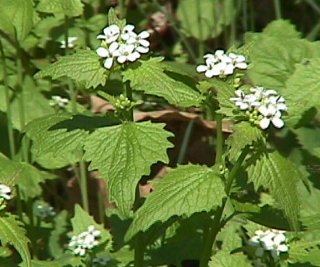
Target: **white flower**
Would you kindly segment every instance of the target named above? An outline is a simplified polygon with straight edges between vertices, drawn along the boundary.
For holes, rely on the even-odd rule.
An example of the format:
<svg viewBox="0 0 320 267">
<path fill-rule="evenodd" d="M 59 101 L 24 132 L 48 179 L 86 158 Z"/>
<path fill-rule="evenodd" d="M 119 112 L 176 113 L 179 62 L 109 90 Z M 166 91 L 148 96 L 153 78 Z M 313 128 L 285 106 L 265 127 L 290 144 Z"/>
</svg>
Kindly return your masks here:
<svg viewBox="0 0 320 267">
<path fill-rule="evenodd" d="M 76 44 L 76 42 L 78 39 L 78 37 L 70 37 L 72 36 L 68 37 L 67 42 L 67 47 L 70 48 L 74 48 Z M 63 41 L 60 41 L 60 48 L 64 48 L 62 49 L 66 48 L 66 44 L 65 40 L 61 40 Z"/>
<path fill-rule="evenodd" d="M 12 195 L 11 197 L 11 192 L 12 192 L 9 186 L 8 186 L 4 184 L 0 184 L 0 200 L 3 199 L 7 200 L 11 199 Z"/>
<path fill-rule="evenodd" d="M 88 231 L 85 231 L 76 236 L 73 236 L 70 241 L 68 245 L 75 255 L 83 256 L 85 255 L 87 250 L 91 250 L 92 249 L 99 244 L 98 238 L 99 239 L 101 235 L 101 231 L 94 229 L 96 228 L 92 225 L 88 227 Z"/>
<path fill-rule="evenodd" d="M 258 108 L 258 110 L 263 116 L 259 124 L 262 129 L 267 129 L 269 126 L 271 121 L 276 128 L 281 128 L 284 126 L 284 122 L 281 118 L 281 113 L 274 104 L 270 104 L 267 106 L 263 105 Z"/>
<path fill-rule="evenodd" d="M 284 126 L 284 122 L 282 119 L 282 112 L 287 111 L 287 106 L 283 97 L 277 94 L 276 90 L 267 90 L 262 87 L 255 87 L 250 89 L 251 94 L 246 94 L 241 90 L 235 90 L 235 95 L 237 96 L 229 99 L 241 110 L 249 111 L 250 116 L 251 116 L 249 120 L 259 125 L 261 129 L 267 129 L 271 123 L 277 128 L 281 128 Z M 260 114 L 258 119 L 257 114 Z"/>
<path fill-rule="evenodd" d="M 96 51 L 100 57 L 105 58 L 104 65 L 105 69 L 111 69 L 115 59 L 118 63 L 122 64 L 126 62 L 133 62 L 140 58 L 142 54 L 149 52 L 150 43 L 147 39 L 150 35 L 147 31 L 143 31 L 138 34 L 134 32 L 135 26 L 130 24 L 128 24 L 121 29 L 116 25 L 111 25 L 105 28 L 103 35 L 98 35 L 97 39 L 103 39 L 101 46 Z"/>
<path fill-rule="evenodd" d="M 241 69 L 246 69 L 248 64 L 244 61 L 246 60 L 244 56 L 231 53 L 229 55 L 225 54 L 223 50 L 216 50 L 214 54 L 208 54 L 204 55 L 205 63 L 205 65 L 200 65 L 196 68 L 199 73 L 204 72 L 207 78 L 211 78 L 215 76 L 224 77 L 233 74 L 236 68 Z"/>
<path fill-rule="evenodd" d="M 49 100 L 49 105 L 52 106 L 59 106 L 61 108 L 65 108 L 69 102 L 70 101 L 66 98 L 63 98 L 59 96 L 52 96 L 50 102 Z"/>
<path fill-rule="evenodd" d="M 140 54 L 136 51 L 134 45 L 130 44 L 129 45 L 123 44 L 122 43 L 119 47 L 119 49 L 115 51 L 114 56 L 117 57 L 117 61 L 122 64 L 128 61 L 133 62 L 140 58 Z"/>
<path fill-rule="evenodd" d="M 95 257 L 94 257 L 92 261 L 93 267 L 105 266 L 110 260 L 111 262 L 111 258 L 107 256 L 97 256 Z"/>
<path fill-rule="evenodd" d="M 277 261 L 281 252 L 288 252 L 288 247 L 286 243 L 286 238 L 284 234 L 284 231 L 275 230 L 271 230 L 263 231 L 260 230 L 255 232 L 255 236 L 254 236 L 249 240 L 248 244 L 252 246 L 256 247 L 255 255 L 258 257 L 262 257 L 264 255 L 264 251 L 269 251 L 274 260 Z"/>
<path fill-rule="evenodd" d="M 147 40 L 146 39 L 150 37 L 150 36 L 149 32 L 145 31 L 143 31 L 137 35 L 134 36 L 128 39 L 127 43 L 135 45 L 135 47 L 136 51 L 143 54 L 149 52 L 149 50 L 150 42 Z"/>
<path fill-rule="evenodd" d="M 98 34 L 97 39 L 101 39 L 105 41 L 108 45 L 109 44 L 116 41 L 118 38 L 120 34 L 120 29 L 117 25 L 113 24 L 104 29 L 103 32 L 104 34 L 99 35 Z"/>
<path fill-rule="evenodd" d="M 42 219 L 46 219 L 55 216 L 56 214 L 53 208 L 54 207 L 49 206 L 47 203 L 43 202 L 44 203 L 38 203 L 36 204 L 34 214 Z"/>
<path fill-rule="evenodd" d="M 242 110 L 246 110 L 250 108 L 250 103 L 247 98 L 245 94 L 242 90 L 236 90 L 235 93 L 235 95 L 238 97 L 230 98 L 230 101 L 234 102 L 236 106 L 240 108 Z"/>
<path fill-rule="evenodd" d="M 119 48 L 119 44 L 117 42 L 113 42 L 109 47 L 108 49 L 104 47 L 99 47 L 96 51 L 96 52 L 100 57 L 105 58 L 106 58 L 104 62 L 104 67 L 108 69 L 112 69 L 111 68 L 113 64 L 115 54 L 118 48 Z"/>
</svg>

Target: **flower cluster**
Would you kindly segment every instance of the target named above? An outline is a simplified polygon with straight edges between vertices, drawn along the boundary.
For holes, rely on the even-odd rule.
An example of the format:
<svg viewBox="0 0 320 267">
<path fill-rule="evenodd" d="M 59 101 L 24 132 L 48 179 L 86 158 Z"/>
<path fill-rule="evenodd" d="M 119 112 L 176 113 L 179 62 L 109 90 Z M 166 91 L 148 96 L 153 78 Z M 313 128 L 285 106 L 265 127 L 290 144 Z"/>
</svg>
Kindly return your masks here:
<svg viewBox="0 0 320 267">
<path fill-rule="evenodd" d="M 233 74 L 236 68 L 237 69 L 247 69 L 248 66 L 246 62 L 246 58 L 242 55 L 240 55 L 233 53 L 225 54 L 223 50 L 216 50 L 214 54 L 208 54 L 204 55 L 205 63 L 205 65 L 201 65 L 197 66 L 197 71 L 201 73 L 201 72 L 205 72 L 204 73 L 207 78 L 211 78 L 215 76 L 222 77 Z"/>
<path fill-rule="evenodd" d="M 11 199 L 12 195 L 11 194 L 12 192 L 10 187 L 4 184 L 0 184 L 0 201 L 3 200 L 7 200 Z"/>
<path fill-rule="evenodd" d="M 248 242 L 250 246 L 256 247 L 255 254 L 259 258 L 263 257 L 265 251 L 269 251 L 274 260 L 277 261 L 281 252 L 288 252 L 288 247 L 286 243 L 286 238 L 284 234 L 285 233 L 284 231 L 276 230 L 272 229 L 272 230 L 263 231 L 259 230 L 255 232 L 255 236 L 252 237 Z"/>
<path fill-rule="evenodd" d="M 110 260 L 111 262 L 111 258 L 106 256 L 95 256 L 97 257 L 93 258 L 92 262 L 92 266 L 95 267 L 97 267 L 106 266 L 106 265 Z"/>
<path fill-rule="evenodd" d="M 87 231 L 83 232 L 78 235 L 71 238 L 71 240 L 68 245 L 75 255 L 83 256 L 86 254 L 87 250 L 91 250 L 91 249 L 99 244 L 99 241 L 96 239 L 99 239 L 101 235 L 101 231 L 94 229 L 96 228 L 93 225 L 89 226 Z"/>
<path fill-rule="evenodd" d="M 246 94 L 241 90 L 236 90 L 235 93 L 236 97 L 230 99 L 241 111 L 246 111 L 249 116 L 249 120 L 254 123 L 259 125 L 263 129 L 267 129 L 271 123 L 277 128 L 281 128 L 285 125 L 282 119 L 282 113 L 287 111 L 287 106 L 283 97 L 277 94 L 276 90 L 267 90 L 262 87 L 256 87 L 250 89 L 251 94 Z"/>
<path fill-rule="evenodd" d="M 134 25 L 128 24 L 121 29 L 118 25 L 112 24 L 104 29 L 102 34 L 101 34 L 96 37 L 102 41 L 101 46 L 96 51 L 99 56 L 105 59 L 104 64 L 104 68 L 111 69 L 113 65 L 114 59 L 116 59 L 118 63 L 122 64 L 126 62 L 133 62 L 140 58 L 142 54 L 149 52 L 150 43 L 147 39 L 150 35 L 147 31 L 143 31 L 138 34 L 134 32 Z"/>
<path fill-rule="evenodd" d="M 46 203 L 36 203 L 34 211 L 35 216 L 36 216 L 42 219 L 48 219 L 46 218 L 54 217 L 56 214 L 53 208 Z"/>
<path fill-rule="evenodd" d="M 50 101 L 49 102 L 50 106 L 56 107 L 65 108 L 69 102 L 70 101 L 66 98 L 65 98 L 58 96 L 54 95 L 56 96 L 52 96 Z"/>
<path fill-rule="evenodd" d="M 70 48 L 74 48 L 78 39 L 78 37 L 74 37 L 70 36 L 69 38 L 68 36 L 67 42 L 67 46 L 65 40 L 60 41 L 60 48 L 61 48 L 65 49 L 66 47 Z"/>
</svg>

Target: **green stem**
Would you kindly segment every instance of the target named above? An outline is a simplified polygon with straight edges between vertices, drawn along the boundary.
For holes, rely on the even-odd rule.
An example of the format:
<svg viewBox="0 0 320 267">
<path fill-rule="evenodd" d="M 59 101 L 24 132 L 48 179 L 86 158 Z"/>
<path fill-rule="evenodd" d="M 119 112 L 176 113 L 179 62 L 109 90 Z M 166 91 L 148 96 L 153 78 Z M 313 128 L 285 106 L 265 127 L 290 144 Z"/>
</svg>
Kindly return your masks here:
<svg viewBox="0 0 320 267">
<path fill-rule="evenodd" d="M 135 243 L 134 258 L 134 267 L 143 267 L 144 259 L 144 245 L 143 234 L 144 233 L 140 232 L 136 235 Z"/>
<path fill-rule="evenodd" d="M 186 155 L 187 149 L 191 136 L 194 124 L 194 122 L 193 120 L 189 122 L 186 129 L 182 142 L 178 157 L 177 162 L 177 164 L 182 164 L 184 161 Z"/>
<path fill-rule="evenodd" d="M 249 5 L 250 11 L 250 29 L 253 33 L 255 30 L 255 18 L 254 5 L 253 1 L 254 3 L 254 0 L 247 0 L 250 1 L 250 7 Z"/>
<path fill-rule="evenodd" d="M 82 201 L 83 206 L 84 210 L 88 212 L 89 214 L 89 206 L 88 193 L 87 182 L 87 178 L 85 162 L 82 160 L 81 159 L 79 163 L 80 171 L 80 186 Z"/>
<path fill-rule="evenodd" d="M 214 216 L 214 218 L 211 227 L 209 228 L 209 232 L 204 241 L 204 247 L 200 260 L 200 267 L 207 267 L 211 256 L 213 246 L 214 246 L 217 235 L 221 229 L 224 210 L 228 199 L 229 198 L 232 185 L 234 179 L 247 155 L 249 151 L 249 147 L 246 147 L 242 152 L 240 156 L 233 167 L 230 173 L 226 182 L 225 189 L 225 190 L 227 197 L 223 199 L 221 207 L 218 208 Z"/>
<path fill-rule="evenodd" d="M 216 114 L 216 135 L 217 133 L 216 142 L 216 154 L 215 163 L 221 163 L 222 159 L 224 144 L 224 140 L 222 126 L 222 115 L 220 114 Z"/>
<path fill-rule="evenodd" d="M 130 86 L 129 82 L 126 82 L 125 85 L 125 92 L 126 96 L 129 100 L 131 102 L 133 100 L 132 95 L 132 88 Z M 134 121 L 133 110 L 133 108 L 131 108 L 128 112 L 128 120 L 130 121 Z"/>
<path fill-rule="evenodd" d="M 5 56 L 2 42 L 0 37 L 0 49 L 2 66 L 3 66 L 4 83 L 5 97 L 6 107 L 7 113 L 6 111 L 7 121 L 7 127 L 9 143 L 10 155 L 11 159 L 14 157 L 15 153 L 15 147 L 14 134 L 11 117 L 12 118 L 11 114 L 10 95 L 10 90 L 9 85 L 7 68 Z"/>
<path fill-rule="evenodd" d="M 282 0 L 274 0 L 274 4 L 275 12 L 276 19 L 280 19 L 282 18 L 281 9 L 281 5 L 280 1 Z"/>
<path fill-rule="evenodd" d="M 248 30 L 248 13 L 247 0 L 243 0 L 242 3 L 242 16 L 243 22 L 244 32 L 247 32 Z"/>
</svg>

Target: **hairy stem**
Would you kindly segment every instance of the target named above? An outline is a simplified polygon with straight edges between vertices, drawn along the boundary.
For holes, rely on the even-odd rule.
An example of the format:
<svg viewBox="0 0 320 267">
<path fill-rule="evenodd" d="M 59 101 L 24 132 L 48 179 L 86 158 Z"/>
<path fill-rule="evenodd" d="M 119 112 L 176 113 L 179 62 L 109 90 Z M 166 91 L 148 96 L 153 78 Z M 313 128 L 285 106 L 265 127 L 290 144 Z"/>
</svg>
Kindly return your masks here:
<svg viewBox="0 0 320 267">
<path fill-rule="evenodd" d="M 181 146 L 180 150 L 178 155 L 177 164 L 181 164 L 184 162 L 188 146 L 191 136 L 194 124 L 194 122 L 193 120 L 188 123 L 185 133 L 184 134 L 184 135 Z"/>
<path fill-rule="evenodd" d="M 225 190 L 227 197 L 223 199 L 221 207 L 216 210 L 212 224 L 209 229 L 208 235 L 205 237 L 204 244 L 204 248 L 200 260 L 200 267 L 207 267 L 211 256 L 213 246 L 214 246 L 216 238 L 223 225 L 222 222 L 224 210 L 228 199 L 230 195 L 232 184 L 239 170 L 249 151 L 249 147 L 246 147 L 241 154 L 231 171 L 226 182 Z"/>
<path fill-rule="evenodd" d="M 223 150 L 224 146 L 224 142 L 222 126 L 222 115 L 220 114 L 216 114 L 216 135 L 217 133 L 216 142 L 216 155 L 215 162 L 216 164 L 221 162 L 222 160 Z"/>
</svg>

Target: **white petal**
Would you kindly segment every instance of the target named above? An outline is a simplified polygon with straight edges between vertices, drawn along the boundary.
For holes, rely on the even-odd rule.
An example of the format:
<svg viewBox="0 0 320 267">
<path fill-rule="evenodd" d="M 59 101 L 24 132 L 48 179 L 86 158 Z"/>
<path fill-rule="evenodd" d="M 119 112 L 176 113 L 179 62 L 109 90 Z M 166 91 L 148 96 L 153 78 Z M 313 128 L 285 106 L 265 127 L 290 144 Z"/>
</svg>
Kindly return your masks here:
<svg viewBox="0 0 320 267">
<path fill-rule="evenodd" d="M 282 244 L 278 246 L 277 249 L 278 251 L 283 252 L 287 252 L 288 250 L 288 246 L 284 244 Z"/>
<path fill-rule="evenodd" d="M 225 68 L 224 70 L 224 74 L 226 75 L 230 75 L 233 74 L 234 70 L 234 66 L 232 64 L 228 64 Z"/>
<path fill-rule="evenodd" d="M 205 65 L 199 65 L 199 67 L 198 65 L 196 69 L 197 71 L 198 72 L 204 72 L 208 70 L 208 67 Z"/>
<path fill-rule="evenodd" d="M 215 53 L 215 57 L 216 55 L 219 59 L 224 55 L 224 51 L 222 50 L 216 50 Z"/>
<path fill-rule="evenodd" d="M 125 32 L 132 32 L 134 30 L 135 26 L 131 24 L 127 24 L 123 29 L 122 31 Z"/>
<path fill-rule="evenodd" d="M 281 118 L 277 117 L 273 117 L 272 120 L 272 124 L 277 128 L 282 128 L 284 126 L 284 122 Z"/>
<path fill-rule="evenodd" d="M 133 53 L 128 55 L 127 57 L 130 62 L 133 62 L 140 57 L 140 54 L 137 52 L 133 52 Z"/>
<path fill-rule="evenodd" d="M 149 47 L 150 46 L 150 42 L 146 40 L 140 39 L 142 40 L 137 41 L 140 42 L 138 43 L 145 47 Z"/>
<path fill-rule="evenodd" d="M 267 129 L 270 123 L 270 119 L 269 119 L 265 117 L 260 121 L 259 125 L 261 129 Z"/>
<path fill-rule="evenodd" d="M 243 62 L 241 63 L 236 63 L 235 66 L 236 67 L 240 69 L 247 69 L 248 66 L 247 63 Z"/>
<path fill-rule="evenodd" d="M 112 69 L 111 68 L 113 64 L 113 58 L 107 58 L 104 63 L 104 67 L 108 69 Z"/>
<path fill-rule="evenodd" d="M 106 39 L 106 36 L 101 34 L 97 36 L 97 39 Z"/>
<path fill-rule="evenodd" d="M 119 44 L 117 42 L 113 42 L 109 47 L 109 51 L 112 55 L 119 47 Z"/>
<path fill-rule="evenodd" d="M 264 105 L 260 105 L 262 106 L 259 106 L 258 111 L 264 116 L 268 116 L 269 114 L 268 108 Z"/>
<path fill-rule="evenodd" d="M 144 54 L 149 52 L 149 48 L 148 47 L 138 46 L 137 48 L 136 46 L 136 51 L 138 51 L 140 53 Z"/>
<path fill-rule="evenodd" d="M 127 57 L 126 56 L 122 56 L 122 55 L 118 57 L 117 60 L 118 62 L 122 64 L 123 63 L 127 61 Z"/>
<path fill-rule="evenodd" d="M 239 63 L 247 61 L 246 60 L 244 56 L 242 55 L 237 55 L 235 59 L 236 62 Z"/>
<path fill-rule="evenodd" d="M 278 245 L 279 245 L 285 241 L 286 239 L 285 235 L 283 234 L 277 234 L 274 238 L 274 242 Z"/>
<path fill-rule="evenodd" d="M 103 47 L 99 47 L 96 51 L 96 52 L 99 56 L 104 58 L 109 56 L 110 55 L 108 50 L 107 49 Z"/>
<path fill-rule="evenodd" d="M 147 31 L 142 31 L 141 34 L 140 32 L 138 36 L 143 39 L 149 38 L 150 37 L 150 33 Z"/>
</svg>

